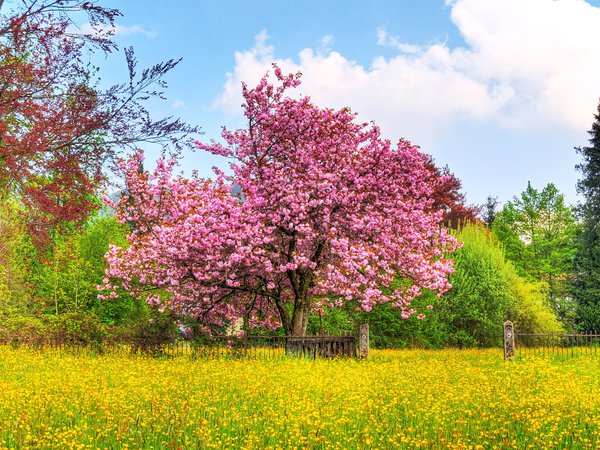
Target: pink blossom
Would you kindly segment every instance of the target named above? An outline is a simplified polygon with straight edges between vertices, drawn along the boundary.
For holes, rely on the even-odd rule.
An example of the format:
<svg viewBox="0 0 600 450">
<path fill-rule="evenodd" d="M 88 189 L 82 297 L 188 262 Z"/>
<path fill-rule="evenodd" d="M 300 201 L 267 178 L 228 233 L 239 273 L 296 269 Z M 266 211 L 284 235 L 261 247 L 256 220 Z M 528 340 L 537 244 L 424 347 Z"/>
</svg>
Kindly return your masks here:
<svg viewBox="0 0 600 450">
<path fill-rule="evenodd" d="M 269 84 L 266 77 L 253 90 L 243 85 L 244 111 L 249 123 L 248 129 L 222 132 L 223 143 L 197 143 L 197 148 L 232 158 L 232 176 L 218 173 L 215 181 L 173 175 L 174 160 L 159 160 L 155 171 L 142 170 L 143 152 L 121 162 L 128 194 L 117 202 L 117 218 L 132 225 L 128 247 L 111 246 L 105 256 L 109 264 L 103 290 L 116 292 L 116 279 L 133 295 L 155 304 L 165 302 L 179 313 L 196 316 L 206 324 L 221 324 L 246 315 L 250 326 L 285 327 L 287 333 L 302 333 L 303 319 L 323 298 L 333 298 L 328 304 L 339 306 L 354 300 L 367 312 L 377 303 L 390 302 L 402 309 L 403 319 L 415 313 L 410 304 L 425 288 L 440 294 L 450 288 L 446 278 L 453 268 L 448 256 L 458 244 L 440 225 L 441 212 L 430 212 L 433 205 L 429 158 L 404 139 L 394 145 L 381 137 L 377 125 L 356 122 L 356 116 L 348 109 L 335 110 L 316 107 L 306 96 L 294 99 L 285 96 L 287 90 L 300 84 L 299 74 L 285 76 L 275 67 L 276 85 Z M 411 282 L 392 290 L 392 283 L 399 277 Z M 165 294 L 160 296 L 145 293 L 158 288 Z"/>
</svg>

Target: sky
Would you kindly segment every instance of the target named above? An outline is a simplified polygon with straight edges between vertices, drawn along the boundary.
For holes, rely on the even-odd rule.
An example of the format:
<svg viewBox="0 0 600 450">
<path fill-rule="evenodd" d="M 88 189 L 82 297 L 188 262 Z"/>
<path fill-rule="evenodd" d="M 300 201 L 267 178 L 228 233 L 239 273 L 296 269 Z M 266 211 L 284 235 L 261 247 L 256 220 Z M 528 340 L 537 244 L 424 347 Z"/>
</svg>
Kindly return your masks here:
<svg viewBox="0 0 600 450">
<path fill-rule="evenodd" d="M 151 105 L 154 116 L 172 115 L 201 126 L 204 140 L 218 139 L 221 127 L 242 128 L 241 81 L 254 86 L 275 61 L 286 72 L 304 73 L 299 91 L 321 106 L 337 108 L 348 106 L 364 121 L 374 121 L 391 142 L 405 137 L 434 158 L 438 166 L 447 165 L 461 181 L 469 203 L 482 204 L 490 194 L 505 202 L 525 189 L 529 180 L 539 190 L 552 181 L 572 205 L 580 199 L 576 194 L 578 156 L 573 147 L 586 145 L 600 96 L 600 0 L 311 0 L 238 0 L 181 0 L 170 2 L 154 0 L 102 0 L 100 4 L 119 9 L 124 15 L 116 22 L 115 39 L 121 48 L 133 45 L 141 67 L 172 58 L 183 58 L 179 65 L 167 75 L 166 101 Z M 197 169 L 201 176 L 210 176 L 213 164 L 225 168 L 228 162 L 197 152 L 184 157 L 183 168 Z M 118 53 L 100 63 L 103 75 L 109 82 L 125 78 L 124 56 Z"/>
</svg>

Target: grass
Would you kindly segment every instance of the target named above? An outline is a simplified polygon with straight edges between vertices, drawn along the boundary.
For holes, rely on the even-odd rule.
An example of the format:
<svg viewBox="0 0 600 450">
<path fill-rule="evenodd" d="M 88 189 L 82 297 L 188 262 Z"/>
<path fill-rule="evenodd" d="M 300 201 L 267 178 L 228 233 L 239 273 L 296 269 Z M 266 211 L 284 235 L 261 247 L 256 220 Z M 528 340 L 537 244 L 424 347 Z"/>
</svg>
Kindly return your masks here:
<svg viewBox="0 0 600 450">
<path fill-rule="evenodd" d="M 600 357 L 561 358 L 528 356 L 514 362 L 503 362 L 501 350 L 373 351 L 371 361 L 280 358 L 251 360 L 170 358 L 166 359 L 135 358 L 122 355 L 76 356 L 55 351 L 39 352 L 0 346 L 0 448 L 199 449 L 217 448 L 266 449 L 318 448 L 323 449 L 381 448 L 524 449 L 600 449 Z"/>
</svg>

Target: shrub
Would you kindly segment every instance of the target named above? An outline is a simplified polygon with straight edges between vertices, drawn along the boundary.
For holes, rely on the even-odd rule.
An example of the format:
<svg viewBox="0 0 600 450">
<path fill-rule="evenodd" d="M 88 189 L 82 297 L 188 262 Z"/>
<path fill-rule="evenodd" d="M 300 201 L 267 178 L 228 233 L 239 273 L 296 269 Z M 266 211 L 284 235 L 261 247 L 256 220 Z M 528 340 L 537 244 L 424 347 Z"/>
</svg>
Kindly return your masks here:
<svg viewBox="0 0 600 450">
<path fill-rule="evenodd" d="M 151 310 L 150 314 L 142 316 L 128 327 L 129 331 L 127 337 L 132 346 L 132 351 L 154 356 L 164 354 L 165 347 L 169 344 L 174 343 L 178 336 L 178 328 L 173 316 L 168 313 L 162 313 L 155 310 Z"/>
<path fill-rule="evenodd" d="M 99 317 L 93 313 L 89 312 L 71 312 L 60 315 L 48 317 L 48 325 L 47 329 L 49 337 L 58 344 L 81 346 L 88 346 L 100 348 L 105 341 L 108 335 L 107 329 L 100 321 Z"/>
</svg>

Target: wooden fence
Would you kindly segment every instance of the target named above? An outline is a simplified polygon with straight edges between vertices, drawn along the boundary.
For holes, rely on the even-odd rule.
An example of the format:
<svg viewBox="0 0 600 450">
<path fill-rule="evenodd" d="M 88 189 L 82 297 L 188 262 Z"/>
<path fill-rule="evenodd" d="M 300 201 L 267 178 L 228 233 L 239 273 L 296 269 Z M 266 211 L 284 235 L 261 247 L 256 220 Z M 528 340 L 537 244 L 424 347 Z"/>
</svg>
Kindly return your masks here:
<svg viewBox="0 0 600 450">
<path fill-rule="evenodd" d="M 354 335 L 345 334 L 333 336 L 273 336 L 269 337 L 259 336 L 214 336 L 195 343 L 188 344 L 188 348 L 182 350 L 201 357 L 234 357 L 253 358 L 294 356 L 314 358 L 329 358 L 342 357 L 353 358 L 357 356 L 356 339 Z M 178 353 L 183 352 L 180 347 L 166 350 Z"/>
<path fill-rule="evenodd" d="M 249 335 L 235 336 L 218 336 L 206 337 L 197 341 L 191 341 L 179 340 L 167 343 L 143 342 L 112 341 L 108 340 L 100 343 L 88 344 L 73 342 L 68 342 L 60 339 L 42 338 L 20 342 L 14 341 L 0 342 L 0 344 L 18 346 L 25 346 L 41 351 L 52 349 L 81 355 L 88 354 L 117 354 L 177 356 L 187 356 L 201 358 L 265 358 L 284 357 L 333 358 L 340 357 L 353 358 L 357 357 L 357 342 L 354 335 L 344 334 L 333 336 L 253 336 Z M 361 357 L 368 357 L 368 353 L 361 352 Z"/>
</svg>

